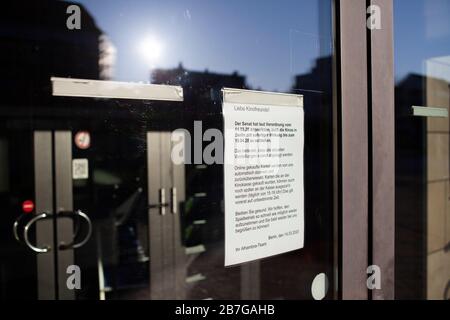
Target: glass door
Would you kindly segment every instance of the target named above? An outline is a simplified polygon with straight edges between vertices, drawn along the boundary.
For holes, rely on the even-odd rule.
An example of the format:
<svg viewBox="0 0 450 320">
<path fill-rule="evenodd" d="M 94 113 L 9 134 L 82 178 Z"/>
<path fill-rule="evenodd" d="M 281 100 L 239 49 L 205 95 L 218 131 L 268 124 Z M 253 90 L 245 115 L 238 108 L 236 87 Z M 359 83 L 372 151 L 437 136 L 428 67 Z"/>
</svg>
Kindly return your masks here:
<svg viewBox="0 0 450 320">
<path fill-rule="evenodd" d="M 332 299 L 339 295 L 335 277 L 338 267 L 333 185 L 333 83 L 332 60 L 334 53 L 331 0 L 243 2 L 153 1 L 116 1 L 109 3 L 83 0 L 76 3 L 65 1 L 34 1 L 25 13 L 19 4 L 8 3 L 0 23 L 7 34 L 0 35 L 5 55 L 0 62 L 6 71 L 2 83 L 5 93 L 1 101 L 0 172 L 0 199 L 8 212 L 1 217 L 0 268 L 1 298 L 21 297 L 19 288 L 31 288 L 26 298 L 71 299 Z M 303 95 L 304 102 L 304 248 L 231 267 L 224 267 L 224 220 L 225 214 L 223 165 L 191 157 L 190 161 L 180 164 L 173 161 L 172 153 L 178 140 L 174 133 L 181 130 L 191 137 L 186 143 L 189 150 L 204 149 L 212 142 L 204 136 L 208 129 L 223 131 L 222 88 L 244 89 Z M 142 85 L 178 86 L 183 92 L 181 101 L 169 101 L 136 94 L 133 89 Z M 23 245 L 23 231 L 27 223 L 44 213 L 48 214 L 28 227 L 30 243 L 38 248 L 51 246 L 53 250 L 38 253 Z M 20 221 L 19 243 L 14 239 L 13 224 L 31 202 L 35 205 L 27 217 Z M 71 94 L 56 94 L 59 79 L 69 80 Z M 40 295 L 39 285 L 47 284 L 48 295 Z M 73 92 L 80 86 L 85 86 L 84 94 Z M 45 268 L 39 262 L 47 257 Z"/>
<path fill-rule="evenodd" d="M 74 249 L 72 259 L 66 262 L 58 261 L 64 271 L 70 264 L 79 267 L 82 276 L 79 288 L 75 292 L 74 298 L 83 299 L 155 299 L 184 297 L 179 284 L 184 283 L 185 277 L 180 278 L 184 270 L 184 248 L 181 238 L 180 224 L 184 199 L 184 166 L 173 165 L 170 156 L 171 148 L 170 127 L 163 124 L 152 126 L 153 121 L 148 121 L 150 114 L 155 121 L 159 117 L 156 108 L 168 108 L 175 112 L 178 102 L 124 102 L 128 105 L 118 112 L 117 105 L 125 103 L 119 100 L 112 100 L 104 103 L 104 107 L 111 111 L 106 118 L 103 112 L 89 117 L 89 123 L 78 121 L 76 111 L 66 125 L 73 130 L 65 132 L 66 138 L 63 142 L 72 166 L 65 169 L 72 179 L 65 191 L 73 201 L 73 207 L 87 213 L 92 223 L 92 234 L 86 244 Z M 85 105 L 101 108 L 101 104 L 92 99 L 56 98 L 61 105 L 73 105 L 73 110 L 82 110 Z M 66 290 L 66 273 L 60 280 L 60 291 Z M 87 137 L 88 143 L 82 142 L 81 136 Z M 168 121 L 170 117 L 165 115 L 164 120 Z"/>
<path fill-rule="evenodd" d="M 48 179 L 51 169 L 51 133 L 32 131 L 25 121 L 15 120 L 17 121 L 2 121 L 1 142 L 2 184 L 1 199 L 5 214 L 1 216 L 1 273 L 1 289 L 0 294 L 2 299 L 37 299 L 38 297 L 50 299 L 54 299 L 54 257 L 53 252 L 42 252 L 39 258 L 25 245 L 24 228 L 37 214 L 52 213 L 52 190 L 45 187 L 36 192 L 38 186 L 52 181 Z M 53 244 L 53 223 L 47 219 L 35 223 L 29 234 L 27 241 L 32 241 L 33 244 L 45 247 Z M 35 168 L 39 166 L 39 172 Z M 36 201 L 37 196 L 40 200 Z"/>
<path fill-rule="evenodd" d="M 397 299 L 439 299 L 448 300 L 450 296 L 450 209 L 449 142 L 450 132 L 448 111 L 450 106 L 450 27 L 448 17 L 450 10 L 450 3 L 446 1 L 417 0 L 413 1 L 397 0 L 394 9 L 396 80 L 395 94 L 396 130 L 396 291 Z M 409 38 L 410 33 L 416 35 L 413 39 Z"/>
</svg>

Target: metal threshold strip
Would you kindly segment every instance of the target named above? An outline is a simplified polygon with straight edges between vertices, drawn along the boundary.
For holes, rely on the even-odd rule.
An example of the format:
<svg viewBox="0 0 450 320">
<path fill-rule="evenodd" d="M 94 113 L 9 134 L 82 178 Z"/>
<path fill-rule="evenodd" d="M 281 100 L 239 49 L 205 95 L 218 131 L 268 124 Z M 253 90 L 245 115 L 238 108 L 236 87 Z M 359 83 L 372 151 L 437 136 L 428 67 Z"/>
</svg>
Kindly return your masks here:
<svg viewBox="0 0 450 320">
<path fill-rule="evenodd" d="M 183 101 L 183 88 L 179 86 L 125 82 L 110 81 L 68 78 L 51 77 L 52 87 L 52 96 L 84 97 L 128 99 L 149 100 L 172 101 Z"/>
</svg>

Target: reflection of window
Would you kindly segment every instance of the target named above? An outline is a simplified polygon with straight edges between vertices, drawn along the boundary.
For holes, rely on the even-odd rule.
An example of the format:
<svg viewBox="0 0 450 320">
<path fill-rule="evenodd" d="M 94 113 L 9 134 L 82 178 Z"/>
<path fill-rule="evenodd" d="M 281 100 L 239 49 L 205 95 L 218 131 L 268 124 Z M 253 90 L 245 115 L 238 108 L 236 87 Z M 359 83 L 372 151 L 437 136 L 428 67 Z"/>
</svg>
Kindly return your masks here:
<svg viewBox="0 0 450 320">
<path fill-rule="evenodd" d="M 426 239 L 427 255 L 426 259 L 427 273 L 427 298 L 443 298 L 446 284 L 448 280 L 448 275 L 446 271 L 449 267 L 446 261 L 446 246 L 450 232 L 450 227 L 447 227 L 448 216 L 450 208 L 449 198 L 450 192 L 450 123 L 448 117 L 427 117 L 426 125 L 427 146 L 426 150 L 427 176 L 426 201 L 427 205 L 426 220 Z M 449 88 L 450 76 L 450 56 L 428 58 L 425 63 L 426 75 L 425 103 L 427 107 L 449 108 L 450 94 Z"/>
<path fill-rule="evenodd" d="M 113 186 L 121 184 L 121 180 L 118 176 L 113 173 L 106 170 L 98 169 L 93 170 L 93 175 L 94 183 L 97 185 Z"/>
</svg>

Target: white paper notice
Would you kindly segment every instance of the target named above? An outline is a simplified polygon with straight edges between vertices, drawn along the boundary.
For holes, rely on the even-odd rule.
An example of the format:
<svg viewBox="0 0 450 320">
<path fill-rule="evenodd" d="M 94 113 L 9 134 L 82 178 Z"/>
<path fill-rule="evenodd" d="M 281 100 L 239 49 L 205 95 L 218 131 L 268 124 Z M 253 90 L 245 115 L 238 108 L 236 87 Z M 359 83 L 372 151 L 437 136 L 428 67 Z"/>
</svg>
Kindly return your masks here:
<svg viewBox="0 0 450 320">
<path fill-rule="evenodd" d="M 270 105 L 245 103 L 227 102 L 224 98 L 223 109 L 225 133 L 224 165 L 225 201 L 225 266 L 233 265 L 266 257 L 302 248 L 304 244 L 304 199 L 303 176 L 304 116 L 302 103 L 295 106 L 276 105 L 276 101 L 272 100 Z"/>
<path fill-rule="evenodd" d="M 89 177 L 89 172 L 88 159 L 73 159 L 72 162 L 72 177 L 74 180 L 83 179 L 88 179 Z"/>
</svg>

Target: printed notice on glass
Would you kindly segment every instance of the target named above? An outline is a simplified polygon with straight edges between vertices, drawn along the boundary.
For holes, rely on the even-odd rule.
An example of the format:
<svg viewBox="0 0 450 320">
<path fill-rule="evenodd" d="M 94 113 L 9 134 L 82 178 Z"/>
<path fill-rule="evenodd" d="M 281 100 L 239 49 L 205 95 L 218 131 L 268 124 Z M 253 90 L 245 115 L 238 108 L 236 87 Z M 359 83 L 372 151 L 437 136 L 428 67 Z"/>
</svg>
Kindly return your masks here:
<svg viewBox="0 0 450 320">
<path fill-rule="evenodd" d="M 304 244 L 304 196 L 303 173 L 304 121 L 303 97 L 299 95 L 272 93 L 232 89 L 223 89 L 224 100 L 223 109 L 225 136 L 224 160 L 225 234 L 225 267 L 267 257 L 302 248 Z"/>
</svg>

